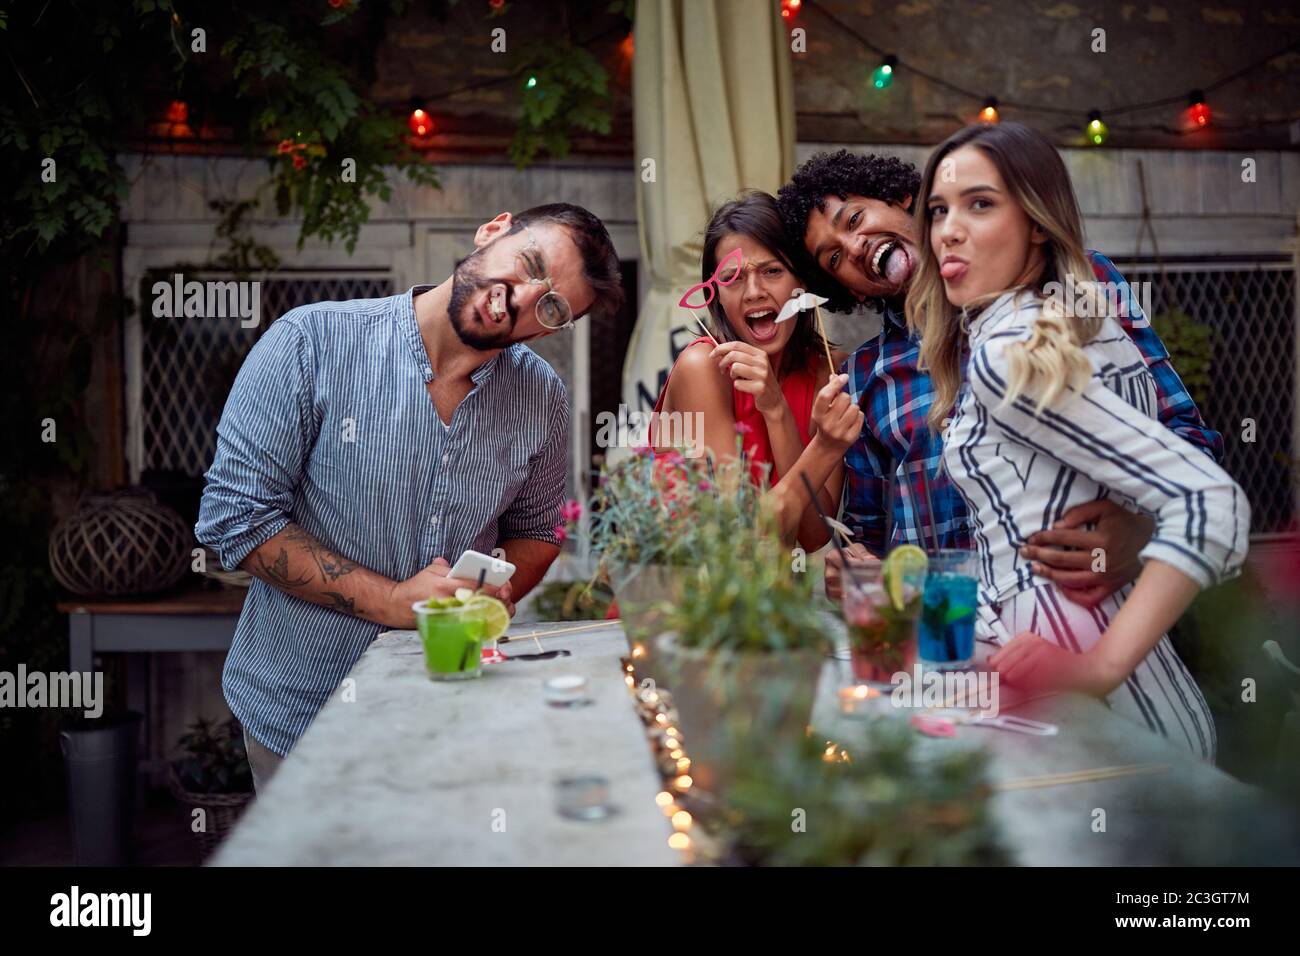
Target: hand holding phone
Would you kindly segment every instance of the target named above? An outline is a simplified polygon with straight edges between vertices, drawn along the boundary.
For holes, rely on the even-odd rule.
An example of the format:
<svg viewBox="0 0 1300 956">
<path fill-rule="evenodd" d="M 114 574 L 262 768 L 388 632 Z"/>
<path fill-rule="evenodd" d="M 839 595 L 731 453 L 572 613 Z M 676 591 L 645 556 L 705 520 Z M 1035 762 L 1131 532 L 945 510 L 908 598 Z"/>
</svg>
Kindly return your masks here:
<svg viewBox="0 0 1300 956">
<path fill-rule="evenodd" d="M 494 587 L 501 587 L 509 581 L 517 569 L 515 565 L 503 559 L 472 550 L 466 550 L 452 567 L 448 576 L 477 583 L 482 572 L 484 576 L 484 582 Z"/>
</svg>

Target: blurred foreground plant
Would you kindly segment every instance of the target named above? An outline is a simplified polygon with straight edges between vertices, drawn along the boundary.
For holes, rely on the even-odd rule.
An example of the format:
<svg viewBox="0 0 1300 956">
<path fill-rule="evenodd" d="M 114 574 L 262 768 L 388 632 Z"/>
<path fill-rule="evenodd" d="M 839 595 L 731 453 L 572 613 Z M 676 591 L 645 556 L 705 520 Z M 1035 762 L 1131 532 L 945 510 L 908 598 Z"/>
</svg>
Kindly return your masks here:
<svg viewBox="0 0 1300 956">
<path fill-rule="evenodd" d="M 869 724 L 867 747 L 851 754 L 824 746 L 817 737 L 804 737 L 794 745 L 773 749 L 763 734 L 747 733 L 736 738 L 738 753 L 732 784 L 709 826 L 728 848 L 733 862 L 748 865 L 802 866 L 997 865 L 1011 862 L 991 813 L 991 790 L 987 781 L 987 756 L 977 749 L 923 755 L 907 722 L 882 719 Z"/>
</svg>

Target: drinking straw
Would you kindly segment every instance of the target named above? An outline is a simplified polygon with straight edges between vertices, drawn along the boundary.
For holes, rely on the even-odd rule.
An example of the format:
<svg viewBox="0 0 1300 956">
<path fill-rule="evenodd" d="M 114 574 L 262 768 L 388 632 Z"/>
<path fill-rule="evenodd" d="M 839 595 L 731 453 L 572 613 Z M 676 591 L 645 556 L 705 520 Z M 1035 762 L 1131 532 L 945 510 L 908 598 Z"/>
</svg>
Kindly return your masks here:
<svg viewBox="0 0 1300 956">
<path fill-rule="evenodd" d="M 700 328 L 708 339 L 713 342 L 714 346 L 717 347 L 719 343 L 710 332 L 708 328 L 695 310 L 690 310 L 692 315 Z"/>
<path fill-rule="evenodd" d="M 479 573 L 476 588 L 476 590 L 481 590 L 484 586 L 487 570 L 486 568 L 482 568 Z"/>
<path fill-rule="evenodd" d="M 916 522 L 922 526 L 918 528 L 918 537 L 923 546 L 925 542 L 924 528 L 929 528 L 933 549 L 936 555 L 940 549 L 937 534 L 937 529 L 933 520 L 923 521 L 918 513 Z M 955 633 L 945 622 L 941 629 L 945 650 L 950 660 L 957 660 Z M 932 520 L 934 515 L 932 501 L 929 490 L 925 464 L 923 461 L 919 476 L 927 514 Z"/>
<path fill-rule="evenodd" d="M 926 507 L 926 514 L 932 519 L 934 514 L 924 462 L 923 461 L 920 476 L 922 492 Z M 932 520 L 924 522 L 923 527 L 929 527 L 933 548 L 936 553 L 940 550 L 937 529 Z M 920 534 L 920 539 L 924 544 L 924 536 Z M 918 514 L 918 523 L 921 518 Z"/>
<path fill-rule="evenodd" d="M 863 584 L 857 577 L 850 564 L 847 556 L 839 542 L 836 531 L 831 525 L 805 472 L 800 472 L 801 479 L 820 518 L 830 531 L 832 543 L 840 557 L 846 571 L 855 586 L 861 589 Z"/>
<path fill-rule="evenodd" d="M 888 477 L 886 491 L 885 531 L 884 546 L 887 553 L 892 541 L 894 518 L 895 476 L 892 457 L 889 461 Z"/>
<path fill-rule="evenodd" d="M 458 669 L 458 671 L 463 672 L 466 668 L 471 648 L 478 646 L 478 641 L 467 641 L 463 650 L 462 655 Z"/>
</svg>

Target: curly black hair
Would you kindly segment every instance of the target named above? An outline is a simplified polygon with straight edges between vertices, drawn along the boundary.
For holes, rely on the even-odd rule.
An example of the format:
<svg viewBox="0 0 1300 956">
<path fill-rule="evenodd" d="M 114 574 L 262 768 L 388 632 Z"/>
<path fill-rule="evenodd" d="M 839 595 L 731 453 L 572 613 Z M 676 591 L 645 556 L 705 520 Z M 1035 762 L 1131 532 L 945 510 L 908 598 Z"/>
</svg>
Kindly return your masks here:
<svg viewBox="0 0 1300 956">
<path fill-rule="evenodd" d="M 793 241 L 802 249 L 809 216 L 815 210 L 824 210 L 826 197 L 834 194 L 843 200 L 852 194 L 891 203 L 899 203 L 910 197 L 915 202 L 920 186 L 920 173 L 912 164 L 898 158 L 873 154 L 863 155 L 841 149 L 833 153 L 817 153 L 797 169 L 790 182 L 780 188 L 777 199 L 783 225 Z M 857 298 L 819 267 L 814 265 L 805 278 L 814 292 L 829 299 L 828 308 L 838 312 L 853 312 L 861 306 Z"/>
</svg>

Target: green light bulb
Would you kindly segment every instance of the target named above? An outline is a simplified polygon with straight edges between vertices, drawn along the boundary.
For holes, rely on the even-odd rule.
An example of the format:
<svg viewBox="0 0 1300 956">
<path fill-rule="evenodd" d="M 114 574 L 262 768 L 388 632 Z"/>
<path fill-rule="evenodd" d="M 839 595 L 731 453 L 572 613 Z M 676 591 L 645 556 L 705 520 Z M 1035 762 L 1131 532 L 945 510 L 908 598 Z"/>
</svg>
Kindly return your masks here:
<svg viewBox="0 0 1300 956">
<path fill-rule="evenodd" d="M 890 56 L 885 58 L 884 62 L 872 72 L 872 84 L 877 89 L 884 89 L 890 86 L 892 82 L 892 75 L 894 71 L 895 61 L 894 57 Z"/>
<path fill-rule="evenodd" d="M 1097 113 L 1092 113 L 1086 128 L 1086 133 L 1087 137 L 1092 144 L 1100 146 L 1107 140 L 1109 133 L 1108 128 Z"/>
</svg>

